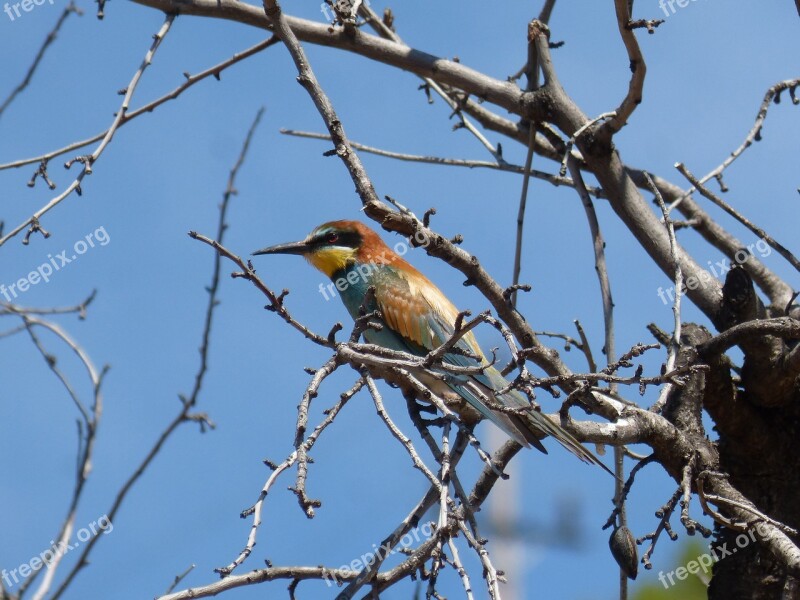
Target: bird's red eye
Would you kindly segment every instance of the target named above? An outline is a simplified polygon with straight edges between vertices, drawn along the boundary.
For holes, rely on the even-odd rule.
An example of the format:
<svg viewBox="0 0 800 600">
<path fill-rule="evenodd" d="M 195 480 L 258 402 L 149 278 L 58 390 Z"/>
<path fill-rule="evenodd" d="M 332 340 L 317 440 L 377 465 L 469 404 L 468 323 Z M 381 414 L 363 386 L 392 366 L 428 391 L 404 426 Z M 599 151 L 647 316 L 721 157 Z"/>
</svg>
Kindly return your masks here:
<svg viewBox="0 0 800 600">
<path fill-rule="evenodd" d="M 339 237 L 338 233 L 332 232 L 327 235 L 326 241 L 331 244 L 335 243 L 338 241 Z"/>
</svg>

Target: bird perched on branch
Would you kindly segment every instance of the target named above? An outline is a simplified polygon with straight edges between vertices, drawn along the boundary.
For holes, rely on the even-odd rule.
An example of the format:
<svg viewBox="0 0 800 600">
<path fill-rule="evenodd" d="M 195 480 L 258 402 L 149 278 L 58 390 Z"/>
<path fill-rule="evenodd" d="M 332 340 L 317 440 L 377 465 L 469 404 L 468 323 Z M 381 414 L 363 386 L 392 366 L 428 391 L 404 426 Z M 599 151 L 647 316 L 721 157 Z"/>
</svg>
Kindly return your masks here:
<svg viewBox="0 0 800 600">
<path fill-rule="evenodd" d="M 367 328 L 362 335 L 370 343 L 423 358 L 453 336 L 460 312 L 433 283 L 384 243 L 377 233 L 360 222 L 341 220 L 326 223 L 317 227 L 302 241 L 277 245 L 256 251 L 253 255 L 276 254 L 299 254 L 332 280 L 327 287 L 321 284 L 320 291 L 326 299 L 338 290 L 345 306 L 352 317 L 357 319 L 362 308 L 368 312 L 378 311 L 381 328 Z M 464 403 L 480 416 L 491 421 L 525 448 L 531 445 L 546 453 L 539 439 L 542 435 L 550 435 L 583 461 L 606 467 L 570 434 L 537 410 L 521 392 L 509 388 L 509 383 L 483 354 L 471 330 L 462 335 L 442 358 L 440 367 L 431 366 L 435 375 L 418 377 L 432 392 L 446 400 Z M 467 368 L 467 372 L 453 373 L 447 366 Z M 504 412 L 496 406 L 526 410 L 519 412 Z"/>
</svg>

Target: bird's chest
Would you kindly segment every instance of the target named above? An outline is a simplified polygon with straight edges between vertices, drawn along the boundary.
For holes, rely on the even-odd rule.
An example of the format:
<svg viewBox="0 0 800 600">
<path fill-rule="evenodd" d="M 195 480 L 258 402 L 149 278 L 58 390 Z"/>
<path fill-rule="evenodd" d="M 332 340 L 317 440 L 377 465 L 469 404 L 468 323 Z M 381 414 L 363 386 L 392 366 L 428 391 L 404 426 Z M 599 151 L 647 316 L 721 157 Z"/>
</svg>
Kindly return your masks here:
<svg viewBox="0 0 800 600">
<path fill-rule="evenodd" d="M 384 297 L 400 297 L 402 294 L 396 283 L 397 276 L 384 265 L 366 264 L 352 264 L 334 274 L 333 281 L 336 288 L 340 293 L 343 303 L 351 316 L 355 320 L 360 316 L 359 312 L 363 306 L 367 313 L 380 310 L 378 303 L 374 297 L 365 304 L 365 299 L 370 286 L 374 286 L 377 293 Z M 399 335 L 382 319 L 377 319 L 384 326 L 379 330 L 369 329 L 363 333 L 367 342 L 388 348 L 407 352 L 411 350 L 407 341 Z"/>
<path fill-rule="evenodd" d="M 354 263 L 335 272 L 331 278 L 336 289 L 340 293 L 344 305 L 353 319 L 358 318 L 360 309 L 365 299 L 369 287 L 376 284 L 378 280 L 376 276 L 377 265 Z M 378 306 L 374 298 L 365 307 L 368 312 L 377 310 Z"/>
</svg>

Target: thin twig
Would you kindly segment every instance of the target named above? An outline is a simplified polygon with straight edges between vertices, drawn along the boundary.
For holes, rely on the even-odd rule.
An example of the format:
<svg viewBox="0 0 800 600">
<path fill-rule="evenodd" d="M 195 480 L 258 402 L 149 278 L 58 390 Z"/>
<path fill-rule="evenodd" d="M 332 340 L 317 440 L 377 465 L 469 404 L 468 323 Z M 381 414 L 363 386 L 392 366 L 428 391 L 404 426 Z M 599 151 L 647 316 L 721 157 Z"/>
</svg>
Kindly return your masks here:
<svg viewBox="0 0 800 600">
<path fill-rule="evenodd" d="M 426 88 L 434 90 L 448 105 L 453 112 L 460 120 L 460 127 L 470 132 L 492 156 L 499 166 L 507 164 L 499 148 L 492 144 L 463 113 L 463 102 L 446 91 L 439 83 L 428 77 L 421 77 Z M 401 37 L 380 19 L 366 2 L 359 6 L 359 11 L 373 28 L 380 36 L 400 44 L 404 43 Z"/>
<path fill-rule="evenodd" d="M 525 167 L 507 162 L 500 163 L 488 161 L 448 158 L 426 155 L 419 155 L 395 152 L 359 143 L 351 140 L 350 144 L 354 149 L 379 156 L 403 161 L 468 168 L 483 168 L 524 175 L 526 172 Z M 561 186 L 574 187 L 574 182 L 569 178 L 529 168 L 527 172 L 531 177 L 545 181 L 557 187 Z M 325 134 L 287 129 L 280 129 L 281 134 L 303 138 L 323 140 L 331 140 L 330 136 Z M 588 190 L 594 196 L 602 196 L 602 191 L 593 186 L 589 186 Z"/>
<path fill-rule="evenodd" d="M 217 296 L 219 287 L 221 266 L 219 258 L 216 254 L 211 285 L 207 288 L 209 295 L 203 329 L 200 351 L 200 363 L 196 374 L 192 391 L 188 397 L 179 394 L 181 409 L 161 434 L 137 468 L 121 487 L 110 509 L 107 513 L 109 520 L 113 522 L 119 508 L 129 492 L 159 453 L 164 444 L 181 424 L 194 421 L 200 425 L 201 431 L 205 431 L 206 427 L 213 428 L 214 424 L 205 413 L 191 413 L 197 403 L 208 367 L 208 355 L 210 347 L 210 338 L 213 321 L 214 311 L 218 305 Z M 235 179 L 247 153 L 252 136 L 264 110 L 258 112 L 248 132 L 237 160 L 229 176 L 227 188 L 220 206 L 218 225 L 218 233 L 221 238 L 227 227 L 225 220 L 229 200 L 235 189 Z M 58 598 L 66 589 L 79 570 L 88 563 L 88 558 L 99 536 L 95 536 L 85 545 L 76 565 L 53 597 Z"/>
<path fill-rule="evenodd" d="M 270 303 L 265 308 L 275 313 L 310 340 L 322 346 L 331 348 L 335 347 L 335 342 L 314 332 L 296 320 L 284 306 L 284 297 L 288 292 L 277 294 L 262 281 L 249 261 L 245 263 L 243 259 L 218 242 L 193 230 L 187 234 L 192 238 L 210 246 L 218 253 L 235 263 L 242 271 L 232 273 L 232 277 L 245 279 L 252 282 L 256 288 L 266 296 Z"/>
<path fill-rule="evenodd" d="M 516 288 L 519 284 L 521 268 L 524 222 L 530 179 L 529 175 L 532 165 L 538 124 L 534 121 L 528 121 L 528 138 L 524 174 L 520 196 L 517 219 L 513 273 L 512 278 L 512 287 Z M 533 39 L 529 35 L 528 44 L 528 57 L 526 66 L 524 70 L 527 77 L 526 92 L 535 92 L 540 86 L 540 57 Z M 549 17 L 552 10 L 554 2 L 543 7 L 542 13 Z M 515 309 L 517 305 L 517 288 L 511 294 L 511 304 Z"/>
<path fill-rule="evenodd" d="M 572 153 L 573 148 L 578 139 L 590 128 L 602 121 L 616 117 L 616 111 L 603 113 L 590 120 L 588 120 L 580 127 L 574 133 L 567 142 L 564 152 L 563 152 L 559 175 L 563 177 L 567 173 L 568 166 L 567 166 L 569 158 L 573 156 Z"/>
<path fill-rule="evenodd" d="M 24 307 L 0 301 L 0 316 L 9 315 L 25 314 L 30 315 L 49 315 L 72 314 L 77 314 L 78 318 L 82 320 L 86 318 L 86 313 L 89 306 L 96 297 L 97 291 L 95 288 L 88 297 L 78 304 L 72 306 L 39 308 Z"/>
<path fill-rule="evenodd" d="M 441 491 L 443 487 L 443 482 L 438 479 L 428 468 L 422 460 L 412 443 L 411 439 L 404 435 L 390 417 L 383 404 L 382 398 L 373 378 L 365 373 L 365 378 L 369 392 L 373 399 L 377 412 L 389 429 L 392 434 L 404 447 L 411 458 L 415 468 L 421 471 L 436 489 Z"/>
<path fill-rule="evenodd" d="M 517 219 L 517 223 L 512 284 L 515 288 L 519 285 L 519 281 L 521 270 L 522 249 L 525 213 L 527 201 L 531 167 L 534 151 L 534 143 L 536 132 L 535 124 L 531 123 L 529 130 L 529 143 L 526 156 L 523 181 L 520 196 Z M 517 289 L 514 289 L 511 296 L 511 303 L 516 309 L 517 295 Z"/>
<path fill-rule="evenodd" d="M 75 484 L 67 513 L 57 537 L 59 547 L 67 546 L 74 529 L 75 519 L 86 483 L 92 469 L 93 451 L 103 407 L 101 388 L 107 368 L 98 371 L 85 350 L 62 329 L 56 324 L 23 314 L 23 321 L 31 336 L 34 343 L 51 369 L 62 382 L 81 413 L 83 421 L 79 421 L 79 441 Z M 77 356 L 86 369 L 92 385 L 93 404 L 90 412 L 83 406 L 66 378 L 56 366 L 54 358 L 46 351 L 32 329 L 35 325 L 49 330 L 62 340 Z M 48 566 L 41 582 L 33 596 L 34 600 L 41 600 L 49 592 L 64 554 L 56 552 L 56 556 Z M 21 597 L 36 578 L 41 570 L 36 570 L 20 587 L 17 595 Z M 90 543 L 98 537 L 99 533 L 90 539 Z"/>
<path fill-rule="evenodd" d="M 681 495 L 681 488 L 679 487 L 671 497 L 655 514 L 660 520 L 656 530 L 636 540 L 637 545 L 647 540 L 651 542 L 641 560 L 646 569 L 651 569 L 652 565 L 650 559 L 660 536 L 663 531 L 666 531 L 668 535 L 673 541 L 677 539 L 677 535 L 672 529 L 669 521 L 674 510 Z"/>
<path fill-rule="evenodd" d="M 612 119 L 601 128 L 601 134 L 607 133 L 612 135 L 620 131 L 626 124 L 638 105 L 642 102 L 644 84 L 646 73 L 646 64 L 635 34 L 631 25 L 633 1 L 629 0 L 614 0 L 615 10 L 619 32 L 626 49 L 632 74 L 627 93 Z"/>
<path fill-rule="evenodd" d="M 595 269 L 599 282 L 603 309 L 604 331 L 604 350 L 608 367 L 617 361 L 616 357 L 614 329 L 613 299 L 604 250 L 605 243 L 594 206 L 584 184 L 579 164 L 572 154 L 568 152 L 568 168 L 576 184 L 576 189 L 582 202 L 588 221 L 594 249 Z M 613 452 L 614 457 L 615 492 L 614 503 L 618 510 L 618 527 L 627 527 L 627 518 L 623 493 L 624 465 L 624 448 L 615 445 Z M 628 596 L 628 577 L 626 571 L 620 565 L 619 576 L 619 600 L 626 600 Z M 612 383 L 609 390 L 611 394 L 617 394 L 617 383 Z"/>
<path fill-rule="evenodd" d="M 749 503 L 740 502 L 735 500 L 726 498 L 719 495 L 706 493 L 704 485 L 705 479 L 714 473 L 704 471 L 698 475 L 698 497 L 704 509 L 715 521 L 724 526 L 733 530 L 744 531 L 752 524 L 744 523 L 736 523 L 724 517 L 709 507 L 707 502 L 711 501 L 718 505 L 725 504 L 729 506 L 734 506 L 754 515 L 759 519 L 771 524 L 786 533 L 792 536 L 797 536 L 799 531 L 768 516 Z"/>
<path fill-rule="evenodd" d="M 681 304 L 683 281 L 683 276 L 677 254 L 677 243 L 673 226 L 669 215 L 669 211 L 660 192 L 653 182 L 649 174 L 645 171 L 645 176 L 654 194 L 663 216 L 664 224 L 668 231 L 671 255 L 674 267 L 674 279 L 675 299 L 673 305 L 674 327 L 668 351 L 668 358 L 664 369 L 671 372 L 674 368 L 680 346 L 681 330 Z M 673 383 L 669 383 L 661 389 L 658 399 L 650 409 L 656 412 L 661 412 L 673 387 Z"/>
<path fill-rule="evenodd" d="M 788 89 L 793 104 L 800 104 L 800 100 L 796 96 L 796 89 L 800 84 L 800 79 L 792 79 L 778 82 L 767 90 L 758 111 L 754 124 L 739 147 L 732 151 L 721 164 L 699 179 L 700 184 L 704 184 L 713 178 L 717 180 L 723 192 L 727 191 L 727 187 L 723 184 L 722 176 L 725 170 L 749 148 L 755 142 L 761 140 L 761 133 L 770 107 L 773 102 L 778 103 L 782 92 Z M 688 198 L 697 189 L 693 186 L 670 205 L 670 211 Z"/>
<path fill-rule="evenodd" d="M 153 41 L 142 62 L 128 85 L 121 105 L 117 112 L 114 120 L 99 144 L 90 155 L 73 158 L 64 165 L 68 168 L 76 162 L 82 163 L 82 169 L 76 178 L 66 189 L 51 200 L 26 220 L 0 239 L 0 246 L 17 235 L 27 227 L 38 227 L 39 219 L 68 197 L 74 191 L 81 194 L 81 183 L 85 176 L 92 173 L 93 166 L 111 141 L 127 110 L 135 90 L 145 70 L 150 65 L 154 55 L 170 28 L 176 16 L 174 13 L 166 16 L 164 23 L 153 37 Z"/>
<path fill-rule="evenodd" d="M 296 444 L 294 451 L 280 464 L 267 463 L 273 471 L 264 484 L 254 505 L 242 512 L 242 518 L 252 515 L 252 520 L 245 546 L 228 566 L 216 568 L 215 571 L 224 577 L 230 576 L 232 572 L 248 558 L 256 544 L 258 530 L 262 523 L 262 515 L 264 504 L 269 492 L 281 474 L 297 462 L 302 451 L 304 459 L 307 463 L 307 455 L 322 433 L 334 420 L 340 411 L 349 400 L 362 386 L 364 382 L 358 382 L 349 393 L 341 394 L 339 402 L 329 411 L 325 418 L 310 435 Z M 308 404 L 312 396 L 316 394 L 320 384 L 335 369 L 335 362 L 333 358 L 316 372 L 304 395 L 305 405 L 298 406 L 298 416 L 295 436 L 304 435 L 308 411 Z M 307 510 L 314 507 L 303 507 L 302 502 L 305 491 L 305 472 L 302 476 L 298 467 L 298 482 L 293 490 L 297 495 L 303 509 L 308 514 Z"/>
<path fill-rule="evenodd" d="M 83 11 L 71 0 L 68 5 L 61 14 L 54 27 L 47 35 L 42 45 L 38 51 L 22 82 L 15 88 L 0 106 L 0 118 L 6 109 L 14 100 L 29 84 L 41 61 L 47 49 L 55 40 L 63 24 L 72 12 L 82 17 Z"/>
<path fill-rule="evenodd" d="M 185 81 L 168 93 L 150 102 L 135 110 L 125 113 L 119 123 L 118 129 L 142 114 L 150 113 L 162 104 L 178 97 L 185 91 L 197 83 L 209 77 L 220 78 L 220 73 L 229 67 L 279 42 L 279 38 L 273 35 L 269 38 L 250 47 L 217 64 L 194 75 L 184 73 Z M 84 140 L 73 143 L 59 149 L 37 156 L 6 163 L 0 165 L 0 170 L 18 168 L 30 164 L 45 162 L 49 161 L 53 158 L 73 151 L 102 139 L 108 134 L 108 128 L 106 130 Z"/>
<path fill-rule="evenodd" d="M 217 298 L 219 287 L 222 264 L 221 256 L 215 252 L 211 285 L 207 288 L 209 295 L 200 350 L 201 362 L 195 377 L 194 387 L 187 401 L 191 406 L 195 406 L 208 366 L 208 355 L 214 310 L 218 303 Z M 237 193 L 235 183 L 239 170 L 243 164 L 248 152 L 253 135 L 264 113 L 263 106 L 257 112 L 246 135 L 238 157 L 229 174 L 227 184 L 219 210 L 219 215 L 217 229 L 217 240 L 222 243 L 227 228 L 226 219 L 228 207 L 232 196 Z"/>
<path fill-rule="evenodd" d="M 170 594 L 177 586 L 196 566 L 193 562 L 184 572 L 183 572 L 175 576 L 174 580 L 169 587 L 165 590 L 164 595 Z"/>
<path fill-rule="evenodd" d="M 772 247 L 798 271 L 800 271 L 800 261 L 787 249 L 773 238 L 764 230 L 753 223 L 708 189 L 687 169 L 683 163 L 676 163 L 675 167 L 701 194 L 729 214 Z"/>
<path fill-rule="evenodd" d="M 338 155 L 346 165 L 360 198 L 364 204 L 382 204 L 370 180 L 362 163 L 350 144 L 341 121 L 328 97 L 319 84 L 302 47 L 283 15 L 277 0 L 264 0 L 263 5 L 266 16 L 273 24 L 275 32 L 284 43 L 292 58 L 298 71 L 298 82 L 306 89 L 327 127 Z"/>
</svg>

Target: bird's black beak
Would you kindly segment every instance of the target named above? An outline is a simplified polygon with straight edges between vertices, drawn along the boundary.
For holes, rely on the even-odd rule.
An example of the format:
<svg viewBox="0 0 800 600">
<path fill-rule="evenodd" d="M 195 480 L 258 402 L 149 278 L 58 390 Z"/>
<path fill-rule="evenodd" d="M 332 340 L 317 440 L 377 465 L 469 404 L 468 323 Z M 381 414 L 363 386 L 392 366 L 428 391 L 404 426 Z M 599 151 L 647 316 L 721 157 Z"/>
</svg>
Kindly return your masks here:
<svg viewBox="0 0 800 600">
<path fill-rule="evenodd" d="M 261 249 L 253 252 L 252 255 L 277 254 L 285 254 L 304 255 L 311 249 L 306 241 L 301 241 L 299 242 L 292 242 L 273 246 Z"/>
</svg>

